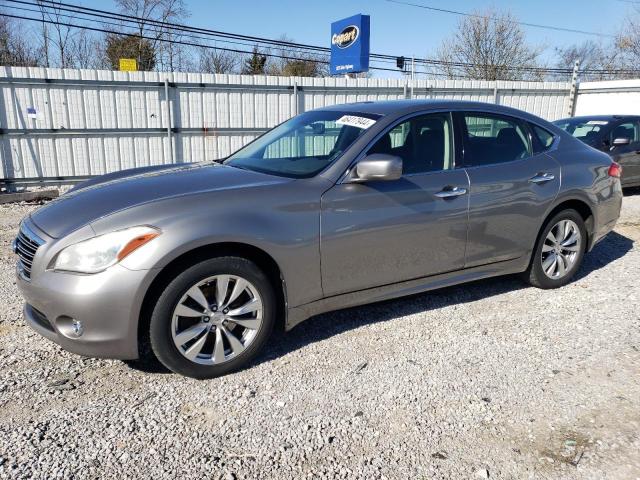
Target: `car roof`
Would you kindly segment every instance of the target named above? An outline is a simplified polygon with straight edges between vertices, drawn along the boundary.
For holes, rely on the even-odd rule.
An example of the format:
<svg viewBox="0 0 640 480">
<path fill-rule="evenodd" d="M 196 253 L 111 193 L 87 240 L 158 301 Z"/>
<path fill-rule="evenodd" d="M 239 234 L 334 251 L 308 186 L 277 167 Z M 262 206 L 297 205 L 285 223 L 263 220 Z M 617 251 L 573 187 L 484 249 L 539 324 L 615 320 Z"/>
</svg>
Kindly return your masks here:
<svg viewBox="0 0 640 480">
<path fill-rule="evenodd" d="M 419 111 L 438 110 L 447 109 L 458 110 L 462 109 L 479 110 L 491 113 L 501 113 L 515 116 L 537 122 L 547 122 L 538 117 L 517 109 L 500 105 L 488 103 L 456 100 L 419 99 L 403 100 L 373 101 L 368 101 L 334 105 L 320 108 L 317 110 L 336 110 L 354 113 L 366 113 L 371 114 L 400 116 Z"/>
<path fill-rule="evenodd" d="M 596 120 L 609 121 L 631 119 L 636 119 L 640 118 L 640 115 L 586 115 L 582 116 L 569 117 L 565 118 L 556 120 L 553 122 L 570 121 L 583 121 Z"/>
</svg>

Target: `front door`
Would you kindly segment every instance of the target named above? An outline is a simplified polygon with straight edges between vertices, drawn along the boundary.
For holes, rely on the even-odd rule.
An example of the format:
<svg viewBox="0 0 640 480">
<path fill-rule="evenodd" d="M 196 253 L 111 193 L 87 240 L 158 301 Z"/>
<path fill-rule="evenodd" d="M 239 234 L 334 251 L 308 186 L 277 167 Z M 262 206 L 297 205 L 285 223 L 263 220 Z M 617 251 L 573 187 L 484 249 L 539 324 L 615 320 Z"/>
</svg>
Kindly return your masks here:
<svg viewBox="0 0 640 480">
<path fill-rule="evenodd" d="M 463 268 L 467 231 L 468 178 L 465 172 L 454 168 L 454 149 L 452 120 L 449 114 L 417 115 L 390 129 L 366 153 L 386 153 L 399 156 L 403 161 L 403 176 L 400 180 L 370 182 L 365 184 L 339 183 L 322 196 L 321 228 L 321 262 L 323 291 L 326 296 L 355 291 Z"/>
<path fill-rule="evenodd" d="M 627 186 L 640 184 L 640 121 L 634 120 L 632 121 L 627 121 L 615 127 L 609 134 L 609 145 L 613 145 L 613 141 L 617 138 L 627 138 L 631 141 L 628 145 L 618 146 L 614 146 L 610 153 L 614 161 L 619 162 L 623 169 L 622 176 L 622 182 L 623 186 Z"/>
<path fill-rule="evenodd" d="M 518 258 L 530 252 L 536 239 L 542 218 L 559 191 L 560 183 L 560 165 L 543 151 L 534 153 L 528 125 L 512 117 L 474 112 L 458 113 L 464 142 L 464 165 L 470 180 L 469 232 L 465 267 L 470 267 Z"/>
</svg>

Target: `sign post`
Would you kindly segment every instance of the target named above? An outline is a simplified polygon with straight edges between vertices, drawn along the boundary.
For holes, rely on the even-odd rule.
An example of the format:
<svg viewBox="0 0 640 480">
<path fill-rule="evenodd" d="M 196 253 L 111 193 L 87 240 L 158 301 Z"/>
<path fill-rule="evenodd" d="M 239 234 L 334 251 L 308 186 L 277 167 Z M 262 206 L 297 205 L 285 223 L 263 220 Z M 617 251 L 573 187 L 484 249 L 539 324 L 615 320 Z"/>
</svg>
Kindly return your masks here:
<svg viewBox="0 0 640 480">
<path fill-rule="evenodd" d="M 359 14 L 331 23 L 331 50 L 330 73 L 333 75 L 364 72 L 368 71 L 369 67 L 370 37 L 370 16 Z"/>
</svg>

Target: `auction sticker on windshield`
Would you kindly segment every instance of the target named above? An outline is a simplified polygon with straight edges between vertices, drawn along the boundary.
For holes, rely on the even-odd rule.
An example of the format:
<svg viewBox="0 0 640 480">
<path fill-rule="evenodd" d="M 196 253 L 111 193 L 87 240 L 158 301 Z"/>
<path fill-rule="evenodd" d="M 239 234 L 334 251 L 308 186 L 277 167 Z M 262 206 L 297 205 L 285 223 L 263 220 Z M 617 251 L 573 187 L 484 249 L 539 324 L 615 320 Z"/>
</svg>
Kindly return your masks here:
<svg viewBox="0 0 640 480">
<path fill-rule="evenodd" d="M 340 119 L 336 120 L 336 123 L 359 128 L 363 129 L 367 129 L 376 123 L 375 120 L 364 117 L 357 116 L 353 115 L 343 115 Z"/>
</svg>

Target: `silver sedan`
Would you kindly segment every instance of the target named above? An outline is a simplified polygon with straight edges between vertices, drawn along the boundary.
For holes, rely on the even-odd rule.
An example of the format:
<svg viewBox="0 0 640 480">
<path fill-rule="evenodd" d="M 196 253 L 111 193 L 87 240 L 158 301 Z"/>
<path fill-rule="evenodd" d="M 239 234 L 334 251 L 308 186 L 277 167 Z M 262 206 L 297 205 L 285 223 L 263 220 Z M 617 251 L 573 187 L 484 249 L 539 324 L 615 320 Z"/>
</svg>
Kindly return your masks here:
<svg viewBox="0 0 640 480">
<path fill-rule="evenodd" d="M 247 365 L 267 343 L 274 326 L 288 330 L 318 313 L 403 296 L 496 275 L 519 273 L 528 283 L 541 288 L 557 288 L 569 282 L 580 266 L 584 255 L 613 228 L 619 215 L 622 197 L 619 166 L 603 153 L 590 148 L 552 124 L 521 111 L 493 105 L 452 101 L 359 102 L 310 111 L 288 120 L 220 162 L 153 167 L 113 173 L 86 182 L 25 218 L 13 246 L 18 256 L 17 282 L 24 296 L 26 321 L 33 329 L 71 351 L 83 355 L 124 359 L 156 358 L 172 371 L 196 378 L 216 377 Z"/>
</svg>

